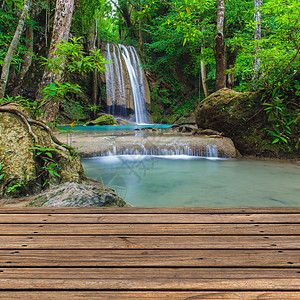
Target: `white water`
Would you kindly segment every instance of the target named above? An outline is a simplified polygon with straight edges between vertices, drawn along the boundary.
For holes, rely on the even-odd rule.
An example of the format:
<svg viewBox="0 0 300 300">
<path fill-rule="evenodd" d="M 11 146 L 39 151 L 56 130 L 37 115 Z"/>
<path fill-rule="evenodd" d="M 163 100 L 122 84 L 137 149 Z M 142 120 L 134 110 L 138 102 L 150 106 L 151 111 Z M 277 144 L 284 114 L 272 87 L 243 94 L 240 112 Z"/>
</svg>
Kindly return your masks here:
<svg viewBox="0 0 300 300">
<path fill-rule="evenodd" d="M 112 63 L 107 63 L 109 64 L 105 64 L 106 72 L 106 87 L 107 101 L 111 101 L 112 105 L 108 106 L 110 107 L 110 111 L 108 111 L 109 114 L 113 114 L 114 116 L 115 97 L 115 89 L 114 72 L 114 68 Z M 106 48 L 107 57 L 105 58 L 109 61 L 112 61 L 112 58 L 110 50 L 110 45 L 111 44 L 107 43 Z"/>
<path fill-rule="evenodd" d="M 150 147 L 145 147 L 145 145 L 139 143 L 131 147 L 125 147 L 127 148 L 117 150 L 117 147 L 114 145 L 112 145 L 112 151 L 106 151 L 101 154 L 101 156 L 131 155 L 136 156 L 138 155 L 143 156 L 148 155 L 170 157 L 186 156 L 190 157 L 193 156 L 209 158 L 218 158 L 218 150 L 216 145 L 207 145 L 205 150 L 198 148 L 199 149 L 191 148 L 189 144 L 181 143 L 177 143 L 162 145 L 154 145 Z"/>
<path fill-rule="evenodd" d="M 126 100 L 125 89 L 124 74 L 123 65 L 121 61 L 121 56 L 119 47 L 116 47 L 113 43 L 113 54 L 115 69 L 116 76 L 118 89 L 119 97 L 119 104 L 121 107 L 121 109 L 120 113 L 122 116 L 126 116 Z M 116 51 L 116 49 L 118 53 L 118 57 Z"/>
<path fill-rule="evenodd" d="M 134 47 L 107 43 L 106 49 L 107 53 L 107 60 L 114 61 L 106 66 L 106 85 L 107 101 L 109 109 L 108 113 L 115 115 L 117 114 L 124 117 L 127 117 L 126 108 L 126 104 L 130 99 L 126 99 L 125 86 L 125 74 L 121 57 L 123 58 L 129 77 L 134 106 L 135 123 L 140 124 L 149 124 L 147 113 L 145 97 L 144 75 L 140 60 Z M 117 113 L 115 107 L 117 106 L 122 108 Z M 111 55 L 111 49 L 112 47 L 112 54 Z"/>
</svg>

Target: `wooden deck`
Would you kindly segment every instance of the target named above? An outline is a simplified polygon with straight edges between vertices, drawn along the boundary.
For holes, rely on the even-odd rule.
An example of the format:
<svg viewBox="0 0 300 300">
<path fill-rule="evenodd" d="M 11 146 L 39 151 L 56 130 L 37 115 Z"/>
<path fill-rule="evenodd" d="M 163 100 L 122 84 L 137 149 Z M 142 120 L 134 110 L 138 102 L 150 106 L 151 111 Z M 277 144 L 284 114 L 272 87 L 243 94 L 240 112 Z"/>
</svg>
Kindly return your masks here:
<svg viewBox="0 0 300 300">
<path fill-rule="evenodd" d="M 174 299 L 228 299 L 232 300 L 269 299 L 300 299 L 300 208 L 97 208 L 93 209 L 81 208 L 32 208 L 27 209 L 11 208 L 0 208 L 0 299 Z"/>
</svg>

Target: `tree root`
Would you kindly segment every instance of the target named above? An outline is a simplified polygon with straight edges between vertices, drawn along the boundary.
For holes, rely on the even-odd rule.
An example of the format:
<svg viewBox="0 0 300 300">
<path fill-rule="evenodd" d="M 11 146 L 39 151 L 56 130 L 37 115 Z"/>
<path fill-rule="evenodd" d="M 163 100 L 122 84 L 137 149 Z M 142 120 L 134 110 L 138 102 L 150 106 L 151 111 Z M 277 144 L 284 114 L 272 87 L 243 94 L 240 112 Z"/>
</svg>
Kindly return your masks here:
<svg viewBox="0 0 300 300">
<path fill-rule="evenodd" d="M 7 104 L 11 104 L 18 105 L 15 103 L 8 103 L 4 104 L 0 104 L 0 112 L 5 112 L 12 113 L 20 117 L 24 123 L 27 127 L 30 135 L 33 137 L 35 145 L 36 144 L 38 144 L 38 140 L 37 136 L 33 133 L 32 129 L 29 123 L 35 124 L 42 127 L 44 129 L 48 132 L 53 142 L 62 147 L 68 150 L 72 156 L 76 156 L 76 153 L 74 149 L 70 146 L 65 144 L 58 140 L 49 127 L 45 124 L 41 122 L 31 119 L 27 114 L 20 110 L 16 108 L 11 107 L 7 107 Z"/>
</svg>

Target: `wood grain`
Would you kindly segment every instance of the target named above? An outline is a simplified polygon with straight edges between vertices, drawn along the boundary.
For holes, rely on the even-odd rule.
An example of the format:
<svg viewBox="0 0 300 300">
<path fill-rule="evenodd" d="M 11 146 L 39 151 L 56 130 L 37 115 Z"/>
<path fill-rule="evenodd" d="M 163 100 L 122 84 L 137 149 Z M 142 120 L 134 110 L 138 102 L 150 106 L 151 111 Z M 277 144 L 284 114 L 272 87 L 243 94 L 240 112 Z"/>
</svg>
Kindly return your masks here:
<svg viewBox="0 0 300 300">
<path fill-rule="evenodd" d="M 137 290 L 145 289 L 168 290 L 230 290 L 234 289 L 243 290 L 293 290 L 300 291 L 300 269 L 263 269 L 199 268 L 90 268 L 2 268 L 0 271 L 0 289 L 79 289 L 89 290 L 90 289 L 109 289 L 128 290 L 132 289 Z"/>
<path fill-rule="evenodd" d="M 0 249 L 296 249 L 300 249 L 300 236 L 131 236 L 127 236 L 47 236 L 46 238 L 42 236 L 0 236 Z"/>
<path fill-rule="evenodd" d="M 291 268 L 300 267 L 300 250 L 0 250 L 0 267 L 85 267 L 262 267 L 274 267 Z"/>
<path fill-rule="evenodd" d="M 91 299 L 89 300 L 99 299 L 112 300 L 110 299 L 134 300 L 143 299 L 156 300 L 160 299 L 181 300 L 209 300 L 218 300 L 222 299 L 229 300 L 300 300 L 300 292 L 295 291 L 291 292 L 262 291 L 254 292 L 232 291 L 223 291 L 219 292 L 209 291 L 163 291 L 121 291 L 115 290 L 113 291 L 61 291 L 63 292 L 55 291 L 48 292 L 38 291 L 34 292 L 26 291 L 18 291 L 0 292 L 0 298 L 5 299 L 41 300 L 46 300 L 61 299 L 65 300 Z"/>
<path fill-rule="evenodd" d="M 122 235 L 126 234 L 135 235 L 300 235 L 300 224 L 281 224 L 279 227 L 278 224 L 58 224 L 2 224 L 0 227 L 0 235 Z"/>
<path fill-rule="evenodd" d="M 21 209 L 21 208 L 0 209 L 0 298 L 7 299 L 207 299 L 253 299 L 268 300 L 287 299 L 291 300 L 300 299 L 300 208 L 95 208 L 39 208 Z"/>
<path fill-rule="evenodd" d="M 106 213 L 108 214 L 0 214 L 0 224 L 24 224 L 47 223 L 72 224 L 76 223 L 79 224 L 108 224 L 112 223 L 116 224 L 157 223 L 177 223 L 175 224 L 187 223 L 191 224 L 202 223 L 216 224 L 221 223 L 256 223 L 275 224 L 279 223 L 292 224 L 290 223 L 300 224 L 300 214 L 221 214 L 112 214 Z"/>
<path fill-rule="evenodd" d="M 0 213 L 5 214 L 46 214 L 50 213 L 61 214 L 93 214 L 97 213 L 103 214 L 107 213 L 112 214 L 149 214 L 207 214 L 246 214 L 250 213 L 261 214 L 266 214 L 270 213 L 275 214 L 293 214 L 297 213 L 300 214 L 300 207 L 120 207 L 95 207 L 91 208 L 81 207 L 32 207 L 25 208 L 11 207 L 0 207 Z"/>
</svg>

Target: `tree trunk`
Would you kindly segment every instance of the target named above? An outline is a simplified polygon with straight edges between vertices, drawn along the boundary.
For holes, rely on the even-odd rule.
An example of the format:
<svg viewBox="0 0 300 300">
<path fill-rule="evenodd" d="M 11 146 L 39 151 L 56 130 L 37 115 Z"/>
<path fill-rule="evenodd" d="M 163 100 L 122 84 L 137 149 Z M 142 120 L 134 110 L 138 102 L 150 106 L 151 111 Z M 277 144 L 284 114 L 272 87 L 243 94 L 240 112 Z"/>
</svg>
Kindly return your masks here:
<svg viewBox="0 0 300 300">
<path fill-rule="evenodd" d="M 215 47 L 214 51 L 216 66 L 216 90 L 226 87 L 226 51 L 224 35 L 225 10 L 225 0 L 218 0 L 217 17 L 217 35 L 215 43 Z"/>
<path fill-rule="evenodd" d="M 262 0 L 254 0 L 254 7 L 255 11 L 254 16 L 255 28 L 254 32 L 255 48 L 255 54 L 253 66 L 254 76 L 256 79 L 260 70 L 260 65 L 261 61 L 260 58 L 261 48 L 259 44 L 259 42 L 261 39 L 261 14 L 259 10 L 260 10 L 262 4 Z"/>
<path fill-rule="evenodd" d="M 57 45 L 64 40 L 68 42 L 71 23 L 74 7 L 74 0 L 56 0 L 56 7 L 54 19 L 53 29 L 48 59 L 52 59 L 56 58 Z M 41 79 L 40 90 L 37 99 L 40 103 L 42 101 L 43 97 L 41 90 L 49 84 L 56 81 L 58 82 L 62 81 L 63 71 L 60 71 L 55 73 L 50 70 L 45 69 L 42 80 Z M 49 97 L 49 100 L 43 107 L 44 114 L 43 119 L 46 122 L 51 122 L 55 121 L 58 115 L 59 109 L 59 102 L 55 101 L 54 99 Z"/>
<path fill-rule="evenodd" d="M 226 53 L 227 69 L 230 69 L 228 70 L 234 69 L 239 49 L 237 47 L 236 49 L 227 51 Z M 227 88 L 232 89 L 233 89 L 234 86 L 235 74 L 234 72 L 229 72 L 227 75 Z"/>
<path fill-rule="evenodd" d="M 0 82 L 0 99 L 4 98 L 8 78 L 10 66 L 12 60 L 23 30 L 24 25 L 29 9 L 30 4 L 30 0 L 25 0 L 23 10 L 20 17 L 15 33 L 8 50 L 5 57 L 3 64 L 1 77 Z"/>
<path fill-rule="evenodd" d="M 96 119 L 97 113 L 97 108 L 98 92 L 98 72 L 97 68 L 94 69 L 93 78 L 93 106 L 94 104 L 93 118 Z M 95 18 L 95 29 L 93 45 L 93 50 L 96 51 L 96 45 L 98 33 L 97 18 Z"/>
<path fill-rule="evenodd" d="M 206 79 L 207 81 L 207 76 L 205 63 L 203 59 L 202 58 L 200 63 L 201 69 L 201 76 L 203 89 L 205 97 L 209 96 L 208 95 L 208 91 L 207 84 Z M 201 48 L 201 53 L 203 52 L 203 48 Z"/>
<path fill-rule="evenodd" d="M 142 19 L 140 19 L 139 22 L 139 43 L 140 49 L 143 49 L 143 42 L 142 27 Z M 143 7 L 142 8 L 142 3 L 140 3 L 140 11 L 142 11 Z"/>
</svg>

